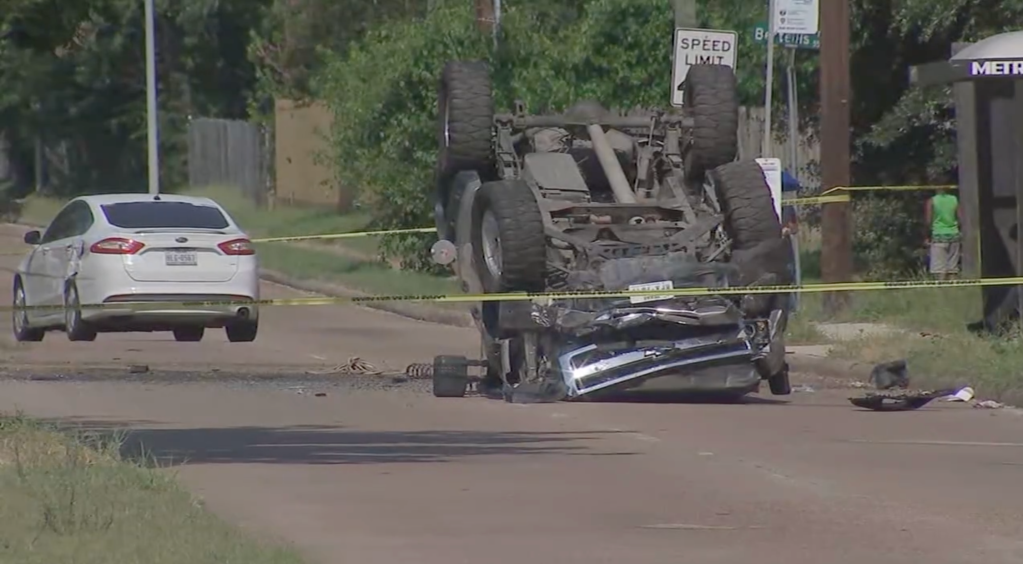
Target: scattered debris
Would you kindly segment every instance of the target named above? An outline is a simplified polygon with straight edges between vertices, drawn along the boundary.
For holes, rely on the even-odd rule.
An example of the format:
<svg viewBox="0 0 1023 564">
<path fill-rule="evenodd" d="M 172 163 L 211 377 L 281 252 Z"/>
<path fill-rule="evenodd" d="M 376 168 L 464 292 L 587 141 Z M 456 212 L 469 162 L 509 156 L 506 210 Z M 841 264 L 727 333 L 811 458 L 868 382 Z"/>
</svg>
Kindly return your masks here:
<svg viewBox="0 0 1023 564">
<path fill-rule="evenodd" d="M 977 402 L 973 404 L 973 408 L 990 409 L 1003 409 L 1006 405 L 996 401 L 990 400 L 986 400 L 984 401 Z"/>
<path fill-rule="evenodd" d="M 396 384 L 401 384 L 409 382 L 410 380 L 409 378 L 403 375 L 399 375 L 397 376 L 393 376 L 391 379 L 391 383 Z"/>
<path fill-rule="evenodd" d="M 134 374 L 147 373 L 151 370 L 148 365 L 140 364 L 132 364 L 134 365 L 129 365 L 128 369 L 129 373 Z"/>
<path fill-rule="evenodd" d="M 428 379 L 432 378 L 433 372 L 433 365 L 429 363 L 414 363 L 407 366 L 405 370 L 405 375 L 410 379 Z"/>
<path fill-rule="evenodd" d="M 946 398 L 945 401 L 952 402 L 968 402 L 974 398 L 975 392 L 973 388 L 969 387 L 965 387 L 960 390 L 954 394 Z"/>
<path fill-rule="evenodd" d="M 895 388 L 907 389 L 909 385 L 908 367 L 905 359 L 882 363 L 877 365 L 872 369 L 869 380 L 879 390 L 889 390 Z"/>
<path fill-rule="evenodd" d="M 868 392 L 865 396 L 847 398 L 855 406 L 876 411 L 905 411 L 918 409 L 936 399 L 954 394 L 957 389 L 946 389 L 942 390 L 905 391 L 889 392 Z"/>
<path fill-rule="evenodd" d="M 869 383 L 860 381 L 854 381 L 849 384 L 849 387 L 857 389 L 861 389 L 869 387 L 870 385 Z"/>
<path fill-rule="evenodd" d="M 792 386 L 791 391 L 795 393 L 815 393 L 815 390 L 811 386 L 803 384 L 799 384 L 801 385 Z"/>
<path fill-rule="evenodd" d="M 348 374 L 369 375 L 379 375 L 383 372 L 372 364 L 363 360 L 357 356 L 349 357 L 348 362 L 323 371 L 307 371 L 307 374 L 324 375 Z"/>
<path fill-rule="evenodd" d="M 31 375 L 29 378 L 30 381 L 59 381 L 65 378 L 65 376 L 61 374 L 56 374 L 52 375 Z"/>
<path fill-rule="evenodd" d="M 324 392 L 318 392 L 314 394 L 316 398 L 317 397 L 326 397 L 328 393 Z"/>
</svg>

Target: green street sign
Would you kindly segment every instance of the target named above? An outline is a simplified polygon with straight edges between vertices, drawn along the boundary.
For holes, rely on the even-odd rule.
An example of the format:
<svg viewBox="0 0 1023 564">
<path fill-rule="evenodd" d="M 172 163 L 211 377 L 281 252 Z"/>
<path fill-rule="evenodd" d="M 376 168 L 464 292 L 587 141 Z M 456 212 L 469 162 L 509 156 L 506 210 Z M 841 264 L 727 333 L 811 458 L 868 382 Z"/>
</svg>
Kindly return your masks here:
<svg viewBox="0 0 1023 564">
<path fill-rule="evenodd" d="M 785 34 L 775 33 L 775 44 L 780 46 L 799 49 L 819 50 L 820 46 L 820 39 L 819 34 Z M 754 41 L 761 44 L 766 44 L 769 32 L 767 23 L 758 23 L 754 28 Z"/>
</svg>

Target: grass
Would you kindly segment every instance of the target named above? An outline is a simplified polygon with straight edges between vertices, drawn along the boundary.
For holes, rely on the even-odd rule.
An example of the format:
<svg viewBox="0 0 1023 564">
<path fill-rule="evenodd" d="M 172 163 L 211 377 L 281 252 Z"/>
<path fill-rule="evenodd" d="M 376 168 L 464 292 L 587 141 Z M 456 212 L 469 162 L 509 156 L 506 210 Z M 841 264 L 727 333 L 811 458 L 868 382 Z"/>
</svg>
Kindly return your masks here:
<svg viewBox="0 0 1023 564">
<path fill-rule="evenodd" d="M 182 489 L 166 472 L 120 458 L 118 441 L 80 434 L 65 433 L 25 417 L 0 416 L 0 561 L 22 564 L 47 564 L 63 562 L 86 564 L 158 564 L 243 562 L 247 564 L 300 564 L 302 559 L 290 549 L 251 540 L 204 509 L 201 503 Z"/>
<path fill-rule="evenodd" d="M 912 379 L 918 387 L 936 387 L 970 385 L 983 397 L 1023 405 L 1023 348 L 1019 333 L 1004 337 L 980 337 L 968 331 L 965 325 L 982 319 L 982 293 L 980 288 L 929 288 L 923 289 L 852 292 L 850 298 L 850 308 L 832 319 L 823 313 L 823 296 L 814 294 L 803 295 L 797 328 L 804 331 L 818 322 L 850 322 L 883 324 L 904 331 L 898 335 L 871 335 L 834 343 L 831 356 L 868 363 L 905 359 L 909 362 Z M 800 238 L 806 282 L 814 282 L 819 273 L 819 233 L 808 233 Z M 809 338 L 818 342 L 827 341 L 818 330 Z"/>
<path fill-rule="evenodd" d="M 374 294 L 433 294 L 454 293 L 458 291 L 457 283 L 450 279 L 413 272 L 400 271 L 378 258 L 378 241 L 374 236 L 333 242 L 305 243 L 257 243 L 261 264 L 268 269 L 285 273 L 300 279 L 324 281 Z M 261 209 L 234 189 L 226 186 L 186 190 L 185 194 L 209 197 L 221 204 L 253 238 L 353 232 L 366 229 L 370 218 L 363 213 L 339 214 L 330 209 L 278 206 L 273 210 Z M 24 202 L 20 220 L 34 224 L 47 224 L 63 205 L 62 201 L 50 198 L 30 197 Z"/>
</svg>

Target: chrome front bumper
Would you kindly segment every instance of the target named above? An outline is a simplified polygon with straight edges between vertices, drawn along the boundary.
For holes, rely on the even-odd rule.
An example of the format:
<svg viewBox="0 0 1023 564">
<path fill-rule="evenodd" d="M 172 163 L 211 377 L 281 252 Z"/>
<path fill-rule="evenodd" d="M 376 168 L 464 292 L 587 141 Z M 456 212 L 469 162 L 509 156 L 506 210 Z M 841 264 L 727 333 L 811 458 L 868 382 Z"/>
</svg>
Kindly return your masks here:
<svg viewBox="0 0 1023 564">
<path fill-rule="evenodd" d="M 718 335 L 694 337 L 668 343 L 630 348 L 603 347 L 594 343 L 572 349 L 560 355 L 556 361 L 570 399 L 603 390 L 639 388 L 653 379 L 672 378 L 684 389 L 740 390 L 756 386 L 760 380 L 752 364 L 759 352 L 751 342 L 740 334 L 728 339 Z M 706 387 L 699 384 L 700 380 L 706 380 Z"/>
</svg>

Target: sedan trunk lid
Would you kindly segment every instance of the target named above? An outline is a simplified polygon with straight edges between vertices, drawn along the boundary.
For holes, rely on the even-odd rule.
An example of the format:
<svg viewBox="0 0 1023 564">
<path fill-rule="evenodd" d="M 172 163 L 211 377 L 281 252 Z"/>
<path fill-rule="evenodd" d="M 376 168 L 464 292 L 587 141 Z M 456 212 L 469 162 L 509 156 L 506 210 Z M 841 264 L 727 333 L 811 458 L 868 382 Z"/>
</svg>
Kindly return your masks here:
<svg viewBox="0 0 1023 564">
<path fill-rule="evenodd" d="M 125 270 L 132 279 L 141 282 L 226 282 L 231 280 L 238 271 L 240 257 L 225 254 L 217 245 L 237 237 L 222 231 L 201 230 L 187 231 L 138 230 L 140 231 L 125 232 L 122 236 L 138 241 L 145 246 L 135 254 L 122 255 Z"/>
</svg>

